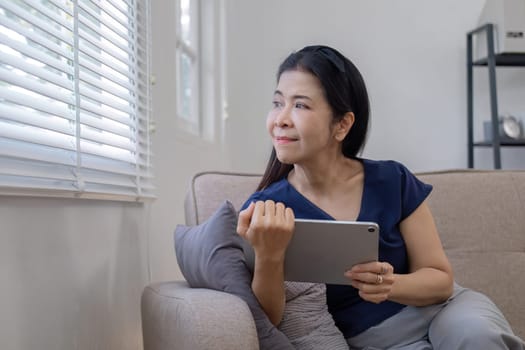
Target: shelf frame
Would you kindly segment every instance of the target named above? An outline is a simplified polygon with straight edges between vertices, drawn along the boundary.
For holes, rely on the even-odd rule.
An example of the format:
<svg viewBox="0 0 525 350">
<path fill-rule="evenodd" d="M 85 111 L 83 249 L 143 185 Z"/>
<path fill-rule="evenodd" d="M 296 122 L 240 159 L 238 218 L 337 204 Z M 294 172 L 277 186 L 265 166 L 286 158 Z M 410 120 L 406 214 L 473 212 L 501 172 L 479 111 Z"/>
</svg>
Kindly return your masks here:
<svg viewBox="0 0 525 350">
<path fill-rule="evenodd" d="M 525 53 L 505 53 L 495 54 L 494 35 L 495 30 L 493 23 L 487 23 L 467 33 L 467 118 L 468 168 L 474 168 L 474 147 L 492 147 L 493 151 L 493 155 L 494 169 L 501 169 L 501 147 L 525 147 L 525 139 L 514 140 L 506 138 L 502 138 L 500 134 L 500 121 L 498 113 L 498 102 L 497 93 L 496 70 L 496 66 L 509 67 L 525 67 Z M 490 99 L 491 130 L 492 134 L 491 140 L 487 140 L 475 143 L 473 137 L 474 131 L 473 90 L 473 69 L 477 66 L 488 67 Z M 473 61 L 473 37 L 483 32 L 486 32 L 487 48 L 487 57 Z"/>
<path fill-rule="evenodd" d="M 487 40 L 487 58 L 481 62 L 476 63 L 479 65 L 486 65 L 488 69 L 489 80 L 490 102 L 492 133 L 492 141 L 494 168 L 501 169 L 501 142 L 499 132 L 499 123 L 497 99 L 497 94 L 496 73 L 495 69 L 496 65 L 496 58 L 494 50 L 494 25 L 490 22 L 467 33 L 467 122 L 468 136 L 467 134 L 468 146 L 468 168 L 474 168 L 474 149 L 473 130 L 474 126 L 473 105 L 473 69 L 474 65 L 473 56 L 473 36 L 485 31 Z"/>
<path fill-rule="evenodd" d="M 499 54 L 495 54 L 495 60 L 496 66 L 515 67 L 521 67 L 525 66 L 525 53 L 503 53 Z M 472 62 L 474 66 L 487 66 L 488 62 L 487 58 L 482 58 Z"/>
<path fill-rule="evenodd" d="M 525 146 L 525 140 L 519 139 L 521 140 L 509 140 L 505 139 L 505 140 L 500 141 L 500 147 L 520 147 Z M 493 143 L 490 141 L 482 141 L 480 142 L 474 142 L 473 145 L 479 147 L 492 147 Z"/>
</svg>

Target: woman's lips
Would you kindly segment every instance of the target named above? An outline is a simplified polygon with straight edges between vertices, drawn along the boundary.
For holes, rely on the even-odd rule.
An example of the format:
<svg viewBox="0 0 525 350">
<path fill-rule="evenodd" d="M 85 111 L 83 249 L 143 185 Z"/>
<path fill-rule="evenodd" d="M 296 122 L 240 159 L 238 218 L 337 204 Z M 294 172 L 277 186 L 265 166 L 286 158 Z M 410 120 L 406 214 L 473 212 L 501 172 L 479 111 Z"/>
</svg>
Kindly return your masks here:
<svg viewBox="0 0 525 350">
<path fill-rule="evenodd" d="M 276 139 L 274 140 L 278 143 L 276 144 L 287 144 L 298 140 L 295 138 L 279 136 L 278 136 L 274 138 Z"/>
</svg>

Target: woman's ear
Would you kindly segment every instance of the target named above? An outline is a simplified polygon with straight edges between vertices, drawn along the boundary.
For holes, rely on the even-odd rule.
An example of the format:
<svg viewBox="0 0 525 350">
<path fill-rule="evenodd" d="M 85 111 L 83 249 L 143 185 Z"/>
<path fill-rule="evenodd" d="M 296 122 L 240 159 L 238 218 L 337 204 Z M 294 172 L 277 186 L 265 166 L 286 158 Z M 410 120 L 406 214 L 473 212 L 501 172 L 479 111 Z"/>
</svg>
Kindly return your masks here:
<svg viewBox="0 0 525 350">
<path fill-rule="evenodd" d="M 355 121 L 355 116 L 353 112 L 347 112 L 339 122 L 337 122 L 335 133 L 336 140 L 340 141 L 341 143 L 346 136 L 352 127 Z"/>
</svg>

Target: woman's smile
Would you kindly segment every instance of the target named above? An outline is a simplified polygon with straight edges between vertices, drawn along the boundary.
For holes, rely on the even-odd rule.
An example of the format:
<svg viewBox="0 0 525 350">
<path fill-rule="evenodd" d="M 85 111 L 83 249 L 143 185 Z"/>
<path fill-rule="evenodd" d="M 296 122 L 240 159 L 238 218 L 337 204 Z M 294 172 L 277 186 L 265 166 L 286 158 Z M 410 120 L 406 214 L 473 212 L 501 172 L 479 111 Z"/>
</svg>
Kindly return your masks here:
<svg viewBox="0 0 525 350">
<path fill-rule="evenodd" d="M 275 138 L 274 136 L 275 143 L 278 145 L 284 145 L 289 144 L 298 140 L 297 138 L 293 138 L 284 136 L 276 136 Z"/>
</svg>

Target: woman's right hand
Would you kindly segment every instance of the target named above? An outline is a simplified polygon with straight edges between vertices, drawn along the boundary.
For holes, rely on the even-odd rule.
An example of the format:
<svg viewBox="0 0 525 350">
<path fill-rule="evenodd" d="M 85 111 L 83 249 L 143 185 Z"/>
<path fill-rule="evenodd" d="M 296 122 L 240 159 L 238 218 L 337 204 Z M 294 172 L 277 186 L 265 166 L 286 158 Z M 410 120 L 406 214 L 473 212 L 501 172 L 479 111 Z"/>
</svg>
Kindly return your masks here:
<svg viewBox="0 0 525 350">
<path fill-rule="evenodd" d="M 237 233 L 245 239 L 251 244 L 258 259 L 266 259 L 274 261 L 279 261 L 284 260 L 286 249 L 291 239 L 294 229 L 294 214 L 292 209 L 279 202 L 277 203 L 271 200 L 253 202 L 245 209 L 240 212 L 237 227 Z"/>
</svg>

